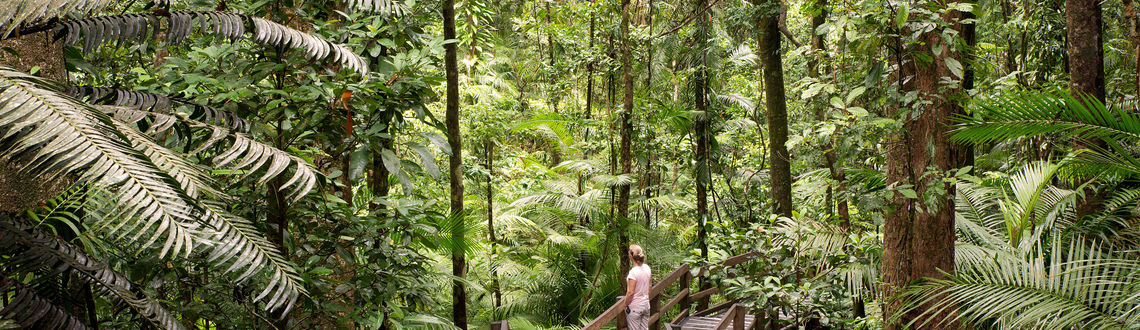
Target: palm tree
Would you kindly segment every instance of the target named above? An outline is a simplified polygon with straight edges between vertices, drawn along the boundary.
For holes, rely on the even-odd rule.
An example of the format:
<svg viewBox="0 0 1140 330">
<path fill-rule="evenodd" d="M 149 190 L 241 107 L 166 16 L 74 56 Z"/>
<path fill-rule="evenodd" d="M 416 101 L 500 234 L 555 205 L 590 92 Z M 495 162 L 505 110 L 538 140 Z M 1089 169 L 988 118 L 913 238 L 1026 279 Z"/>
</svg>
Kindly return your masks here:
<svg viewBox="0 0 1140 330">
<path fill-rule="evenodd" d="M 160 95 L 95 88 L 73 88 L 0 65 L 0 161 L 16 164 L 20 174 L 46 181 L 65 176 L 76 177 L 91 201 L 78 206 L 90 217 L 75 220 L 89 221 L 92 234 L 120 244 L 123 254 L 148 253 L 169 259 L 187 257 L 201 250 L 212 265 L 240 282 L 254 282 L 263 289 L 253 297 L 267 310 L 287 312 L 298 297 L 306 293 L 294 267 L 252 222 L 227 212 L 225 203 L 232 199 L 218 189 L 210 170 L 224 168 L 256 175 L 259 184 L 281 177 L 296 201 L 313 189 L 320 175 L 305 160 L 265 144 L 247 134 L 248 123 L 234 115 L 202 105 L 196 115 L 176 114 L 170 104 L 187 101 Z M 328 59 L 362 75 L 369 74 L 368 63 L 351 49 L 265 19 L 234 13 L 216 11 L 133 14 L 62 20 L 66 17 L 101 11 L 112 2 L 107 0 L 17 0 L 0 7 L 0 38 L 48 30 L 59 31 L 68 45 L 81 45 L 85 52 L 109 43 L 127 43 L 154 36 L 165 26 L 167 42 L 178 42 L 196 31 L 221 37 L 217 40 L 248 37 L 257 44 L 300 50 L 313 60 Z M 20 217 L 0 214 L 0 252 L 9 258 L 0 272 L 6 290 L 20 297 L 0 310 L 0 317 L 15 319 L 22 326 L 84 328 L 84 323 L 51 301 L 37 296 L 37 281 L 22 282 L 31 272 L 68 272 L 100 288 L 99 292 L 125 302 L 154 325 L 163 328 L 182 328 L 180 321 L 111 268 L 86 253 L 84 249 L 44 233 L 46 226 L 34 224 Z M 187 154 L 166 148 L 165 138 L 182 138 L 200 132 L 208 132 L 209 139 L 184 146 Z M 353 2 L 362 9 L 401 11 L 404 5 L 386 0 Z M 169 6 L 166 0 L 156 0 L 158 6 Z M 191 154 L 209 161 L 195 161 Z"/>
<path fill-rule="evenodd" d="M 907 309 L 914 310 L 925 304 L 930 304 L 910 325 L 922 326 L 959 321 L 978 327 L 1008 329 L 1031 328 L 1123 328 L 1140 320 L 1138 292 L 1133 284 L 1140 280 L 1140 275 L 1134 271 L 1140 264 L 1112 247 L 1069 230 L 1077 226 L 1075 209 L 1078 193 L 1050 185 L 1062 165 L 1040 162 L 1027 166 L 1015 175 L 1006 179 L 959 183 L 956 206 L 958 238 L 955 272 L 944 279 L 928 279 L 902 293 L 903 300 L 913 302 Z M 957 314 L 944 314 L 939 311 L 956 307 Z"/>
</svg>

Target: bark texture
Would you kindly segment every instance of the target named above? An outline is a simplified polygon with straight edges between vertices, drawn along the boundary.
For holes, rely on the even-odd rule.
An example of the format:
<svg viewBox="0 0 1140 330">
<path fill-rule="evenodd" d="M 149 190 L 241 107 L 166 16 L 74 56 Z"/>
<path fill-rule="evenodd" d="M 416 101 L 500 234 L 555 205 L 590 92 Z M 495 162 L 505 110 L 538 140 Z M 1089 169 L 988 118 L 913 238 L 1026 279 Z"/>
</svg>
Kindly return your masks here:
<svg viewBox="0 0 1140 330">
<path fill-rule="evenodd" d="M 455 43 L 450 43 L 445 46 L 446 103 L 445 119 L 449 144 L 452 150 L 452 154 L 449 158 L 450 208 L 452 216 L 464 217 L 463 195 L 464 197 L 461 139 L 459 120 L 459 97 L 457 51 Z M 459 279 L 454 280 L 452 284 L 452 293 L 453 303 L 452 318 L 456 326 L 462 329 L 467 329 L 467 298 L 465 284 L 460 280 L 466 276 L 466 261 L 464 253 L 460 248 L 452 253 L 452 274 Z M 456 38 L 455 25 L 455 5 L 454 0 L 444 0 L 442 10 L 445 39 L 451 40 Z M 462 233 L 454 239 L 458 241 L 463 240 Z"/>
<path fill-rule="evenodd" d="M 703 259 L 708 257 L 707 227 L 708 213 L 708 188 L 710 176 L 709 162 L 710 154 L 709 149 L 710 139 L 708 130 L 709 112 L 707 101 L 707 68 L 704 63 L 707 52 L 708 30 L 708 19 L 703 15 L 697 19 L 697 32 L 694 37 L 695 49 L 698 53 L 697 70 L 693 77 L 694 103 L 698 112 L 703 113 L 694 121 L 694 133 L 696 141 L 695 163 L 697 220 L 698 229 L 697 238 L 697 245 Z M 707 0 L 696 0 L 695 10 L 700 10 L 707 7 Z M 708 308 L 708 301 L 703 299 L 698 302 L 697 310 L 703 310 Z M 702 277 L 699 284 L 701 290 L 710 288 L 711 284 Z"/>
<path fill-rule="evenodd" d="M 622 40 L 621 44 L 623 75 L 622 81 L 624 94 L 623 103 L 623 110 L 620 115 L 620 139 L 619 160 L 622 174 L 629 175 L 632 171 L 631 139 L 633 128 L 632 119 L 633 105 L 633 70 L 631 56 L 630 16 L 631 6 L 629 0 L 622 0 L 622 16 L 621 24 Z M 618 187 L 617 210 L 617 215 L 621 222 L 627 222 L 629 215 L 629 202 L 631 189 L 631 185 L 622 185 Z M 629 237 L 625 226 L 620 226 L 619 233 L 621 279 L 627 273 L 630 267 L 630 262 L 628 255 Z M 626 281 L 621 281 L 624 292 Z"/>
<path fill-rule="evenodd" d="M 64 59 L 62 41 L 53 41 L 50 30 L 21 36 L 0 41 L 0 48 L 10 48 L 20 56 L 15 56 L 6 51 L 0 51 L 0 65 L 26 72 L 37 66 L 41 67 L 36 75 L 58 82 L 67 83 L 68 77 Z M 34 207 L 39 203 L 56 196 L 68 188 L 74 182 L 74 178 L 65 176 L 53 181 L 45 182 L 38 176 L 20 172 L 18 161 L 12 164 L 5 154 L 0 160 L 0 212 L 17 212 Z"/>
<path fill-rule="evenodd" d="M 1073 96 L 1079 99 L 1087 97 L 1095 98 L 1104 104 L 1106 96 L 1102 34 L 1102 17 L 1100 0 L 1065 0 L 1065 8 L 1067 25 L 1070 78 L 1070 90 Z M 1089 194 L 1083 199 L 1078 201 L 1076 208 L 1077 216 L 1082 217 L 1093 213 L 1100 209 L 1106 192 L 1100 191 Z M 1085 148 L 1094 149 L 1106 147 L 1105 141 L 1097 139 L 1076 139 L 1074 143 L 1074 148 Z"/>
<path fill-rule="evenodd" d="M 782 10 L 780 0 L 756 0 L 761 12 L 757 23 L 759 28 L 758 41 L 763 70 L 769 137 L 769 150 L 771 161 L 770 170 L 773 204 L 773 213 L 791 218 L 793 209 L 791 191 L 790 157 L 786 145 L 788 136 L 786 100 L 781 55 L 781 38 L 779 26 L 779 18 Z"/>
<path fill-rule="evenodd" d="M 951 128 L 953 115 L 962 111 L 960 104 L 960 86 L 942 84 L 944 76 L 958 79 L 947 66 L 947 58 L 961 59 L 954 47 L 955 40 L 943 40 L 939 29 L 917 35 L 919 39 L 909 43 L 896 39 L 892 48 L 892 62 L 900 67 L 893 78 L 900 86 L 899 95 L 917 90 L 921 102 L 899 105 L 891 117 L 898 118 L 905 113 L 906 117 L 902 129 L 894 133 L 887 146 L 887 184 L 897 188 L 909 186 L 919 195 L 920 199 L 908 198 L 897 191 L 890 203 L 884 226 L 883 297 L 893 297 L 913 281 L 923 278 L 946 278 L 941 271 L 954 271 L 954 185 L 941 182 L 939 175 L 956 167 L 961 156 L 958 148 L 950 143 L 948 132 Z M 901 329 L 921 313 L 921 309 L 905 315 L 899 314 L 899 309 L 905 302 L 887 298 L 884 308 L 884 319 L 899 321 L 887 325 L 886 329 Z M 953 28 L 960 31 L 961 12 L 951 11 L 941 17 Z M 954 329 L 959 327 L 953 322 L 938 324 L 931 322 L 924 329 Z M 920 198 L 929 193 L 938 197 L 931 199 Z M 906 29 L 900 33 L 907 36 L 913 32 Z M 930 57 L 932 61 L 923 61 L 923 57 Z M 926 172 L 932 166 L 936 172 Z"/>
</svg>

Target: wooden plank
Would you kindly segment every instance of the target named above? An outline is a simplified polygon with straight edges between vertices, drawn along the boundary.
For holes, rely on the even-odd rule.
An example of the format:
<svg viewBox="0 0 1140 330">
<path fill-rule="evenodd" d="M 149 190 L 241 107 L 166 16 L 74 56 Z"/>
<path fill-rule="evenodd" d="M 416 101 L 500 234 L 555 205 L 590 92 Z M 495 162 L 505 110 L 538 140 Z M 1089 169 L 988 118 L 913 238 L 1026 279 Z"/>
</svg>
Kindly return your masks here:
<svg viewBox="0 0 1140 330">
<path fill-rule="evenodd" d="M 584 327 L 583 330 L 598 330 L 618 317 L 624 309 L 624 296 L 618 298 L 617 302 Z"/>
<path fill-rule="evenodd" d="M 688 295 L 689 289 L 685 288 L 671 299 L 657 311 L 649 318 L 649 323 L 654 324 L 658 320 L 676 304 L 683 298 Z"/>
<path fill-rule="evenodd" d="M 504 320 L 505 321 L 496 321 L 491 323 L 491 330 L 508 330 L 510 329 L 509 322 Z"/>
<path fill-rule="evenodd" d="M 706 316 L 714 314 L 729 307 L 737 302 L 737 300 L 733 300 L 729 301 L 726 301 L 706 310 L 697 312 L 694 316 Z"/>
<path fill-rule="evenodd" d="M 690 268 L 688 264 L 683 264 L 682 266 L 675 270 L 660 281 L 651 287 L 649 294 L 650 297 L 655 297 L 661 294 L 666 289 L 674 282 L 678 279 L 682 277 L 682 275 L 688 272 Z"/>
<path fill-rule="evenodd" d="M 733 330 L 744 330 L 746 325 L 745 320 L 746 313 L 746 309 L 741 305 L 734 305 L 742 307 L 738 308 L 733 318 Z"/>
<path fill-rule="evenodd" d="M 706 298 L 707 298 L 713 294 L 719 292 L 719 288 L 715 287 L 707 289 L 698 292 L 691 295 L 690 299 L 693 300 L 700 300 Z"/>
<path fill-rule="evenodd" d="M 735 318 L 736 314 L 738 314 L 743 310 L 741 305 L 735 303 L 728 311 L 723 318 L 715 328 L 715 330 L 723 330 L 727 328 L 730 323 L 732 323 Z"/>
</svg>

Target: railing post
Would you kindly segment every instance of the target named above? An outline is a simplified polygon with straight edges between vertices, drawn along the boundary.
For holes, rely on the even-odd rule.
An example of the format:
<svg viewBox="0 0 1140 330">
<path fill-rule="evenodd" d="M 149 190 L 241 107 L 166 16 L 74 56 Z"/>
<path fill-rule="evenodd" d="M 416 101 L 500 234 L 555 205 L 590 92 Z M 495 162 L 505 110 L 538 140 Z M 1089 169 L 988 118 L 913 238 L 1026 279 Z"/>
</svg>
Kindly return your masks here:
<svg viewBox="0 0 1140 330">
<path fill-rule="evenodd" d="M 510 327 L 508 321 L 496 321 L 491 323 L 491 330 L 510 330 Z"/>
<path fill-rule="evenodd" d="M 695 292 L 691 290 L 691 285 L 692 277 L 691 272 L 685 272 L 680 279 L 680 289 L 690 289 L 690 292 Z M 690 294 L 682 298 L 680 302 L 680 309 L 682 312 L 690 310 L 691 304 Z"/>
<path fill-rule="evenodd" d="M 736 309 L 736 313 L 731 317 L 735 317 L 733 323 L 734 323 L 733 330 L 745 330 L 745 318 L 747 309 L 742 307 Z"/>
<path fill-rule="evenodd" d="M 625 310 L 629 307 L 627 305 L 625 308 L 621 308 L 618 312 L 618 315 L 616 321 L 616 329 L 619 330 L 628 329 L 628 327 Z M 620 302 L 625 296 L 618 296 L 616 300 Z"/>
<path fill-rule="evenodd" d="M 657 313 L 660 309 L 660 300 L 661 294 L 657 294 L 650 298 L 650 308 L 649 315 L 651 316 Z M 649 324 L 649 330 L 660 330 L 660 326 L 661 320 L 659 319 Z"/>
</svg>

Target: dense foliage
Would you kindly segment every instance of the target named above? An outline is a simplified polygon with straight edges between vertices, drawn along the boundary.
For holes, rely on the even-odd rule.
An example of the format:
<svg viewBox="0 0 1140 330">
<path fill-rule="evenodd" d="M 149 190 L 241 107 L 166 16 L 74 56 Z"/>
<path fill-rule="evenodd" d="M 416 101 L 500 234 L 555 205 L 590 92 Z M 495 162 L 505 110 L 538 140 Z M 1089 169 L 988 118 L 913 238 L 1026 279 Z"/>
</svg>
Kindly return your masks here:
<svg viewBox="0 0 1140 330">
<path fill-rule="evenodd" d="M 199 328 L 204 329 L 483 328 L 503 319 L 516 328 L 579 328 L 602 313 L 624 292 L 628 244 L 642 244 L 658 279 L 684 264 L 702 266 L 753 251 L 758 257 L 739 267 L 715 269 L 690 289 L 722 288 L 713 302 L 734 301 L 775 328 L 1069 328 L 1124 329 L 1140 324 L 1140 185 L 1140 108 L 1140 27 L 1135 0 L 956 1 L 888 0 L 623 1 L 211 0 L 5 0 L 0 9 L 0 328 Z"/>
</svg>

